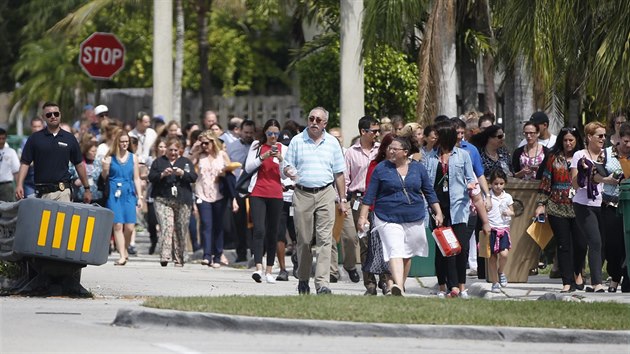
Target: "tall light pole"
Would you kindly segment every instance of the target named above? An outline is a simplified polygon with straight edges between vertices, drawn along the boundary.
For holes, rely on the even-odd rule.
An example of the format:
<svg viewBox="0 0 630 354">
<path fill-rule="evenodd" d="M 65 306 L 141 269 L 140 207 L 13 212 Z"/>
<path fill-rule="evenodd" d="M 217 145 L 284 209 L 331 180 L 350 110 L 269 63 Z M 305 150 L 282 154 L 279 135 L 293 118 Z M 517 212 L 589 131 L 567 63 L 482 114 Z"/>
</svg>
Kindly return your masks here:
<svg viewBox="0 0 630 354">
<path fill-rule="evenodd" d="M 154 34 L 153 57 L 153 115 L 159 114 L 163 115 L 167 121 L 173 119 L 173 32 L 173 4 L 172 0 L 154 0 Z"/>
<path fill-rule="evenodd" d="M 347 145 L 350 143 L 352 138 L 358 134 L 357 128 L 359 119 L 364 115 L 364 77 L 363 66 L 361 60 L 361 50 L 362 42 L 361 31 L 363 4 L 363 0 L 340 0 L 341 9 L 340 64 L 340 72 L 341 76 L 340 81 L 340 105 L 341 115 L 340 120 L 343 138 Z"/>
</svg>

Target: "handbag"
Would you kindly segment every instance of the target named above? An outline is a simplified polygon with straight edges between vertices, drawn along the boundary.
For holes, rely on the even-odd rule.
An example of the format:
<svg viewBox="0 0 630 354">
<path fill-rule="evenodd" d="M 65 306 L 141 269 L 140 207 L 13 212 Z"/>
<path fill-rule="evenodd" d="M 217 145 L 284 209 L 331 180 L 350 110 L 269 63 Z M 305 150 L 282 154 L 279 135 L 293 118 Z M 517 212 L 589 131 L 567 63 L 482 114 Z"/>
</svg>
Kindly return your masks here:
<svg viewBox="0 0 630 354">
<path fill-rule="evenodd" d="M 248 191 L 252 176 L 256 174 L 261 165 L 256 168 L 252 171 L 248 173 L 245 169 L 246 163 L 246 159 L 243 164 L 243 168 L 240 175 L 236 181 L 235 186 L 235 192 L 243 195 L 247 195 L 251 192 Z M 257 150 L 256 157 L 257 158 L 260 156 L 261 146 L 259 146 Z"/>
<path fill-rule="evenodd" d="M 378 230 L 372 229 L 373 221 L 373 214 L 371 212 L 369 218 L 371 222 L 370 230 L 367 235 L 368 241 L 368 249 L 365 261 L 362 265 L 362 271 L 365 272 L 375 274 L 389 274 L 388 262 L 385 262 L 383 254 L 382 242 Z"/>
</svg>

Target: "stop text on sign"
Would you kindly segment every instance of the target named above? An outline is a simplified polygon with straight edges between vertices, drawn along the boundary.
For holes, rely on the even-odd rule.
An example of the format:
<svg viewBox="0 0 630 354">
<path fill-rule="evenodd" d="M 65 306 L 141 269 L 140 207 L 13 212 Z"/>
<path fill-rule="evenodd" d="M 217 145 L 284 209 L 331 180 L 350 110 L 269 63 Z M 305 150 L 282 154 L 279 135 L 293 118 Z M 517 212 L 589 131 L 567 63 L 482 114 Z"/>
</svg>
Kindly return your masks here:
<svg viewBox="0 0 630 354">
<path fill-rule="evenodd" d="M 93 64 L 115 65 L 119 65 L 123 58 L 124 54 L 122 49 L 116 48 L 90 47 L 85 47 L 82 54 L 83 56 L 82 61 L 86 64 L 95 63 Z"/>
</svg>

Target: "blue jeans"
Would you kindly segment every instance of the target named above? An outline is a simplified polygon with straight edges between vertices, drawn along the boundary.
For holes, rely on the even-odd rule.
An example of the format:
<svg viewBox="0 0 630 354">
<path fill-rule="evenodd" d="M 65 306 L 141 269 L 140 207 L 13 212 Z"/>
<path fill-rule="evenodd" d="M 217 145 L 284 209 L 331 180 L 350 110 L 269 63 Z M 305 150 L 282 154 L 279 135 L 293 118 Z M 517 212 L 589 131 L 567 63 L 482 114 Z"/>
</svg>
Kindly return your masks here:
<svg viewBox="0 0 630 354">
<path fill-rule="evenodd" d="M 223 216 L 226 205 L 226 197 L 213 203 L 202 201 L 202 203 L 197 205 L 199 213 L 200 230 L 201 236 L 201 241 L 204 252 L 203 259 L 210 261 L 219 262 L 223 251 L 224 238 L 223 231 Z"/>
</svg>

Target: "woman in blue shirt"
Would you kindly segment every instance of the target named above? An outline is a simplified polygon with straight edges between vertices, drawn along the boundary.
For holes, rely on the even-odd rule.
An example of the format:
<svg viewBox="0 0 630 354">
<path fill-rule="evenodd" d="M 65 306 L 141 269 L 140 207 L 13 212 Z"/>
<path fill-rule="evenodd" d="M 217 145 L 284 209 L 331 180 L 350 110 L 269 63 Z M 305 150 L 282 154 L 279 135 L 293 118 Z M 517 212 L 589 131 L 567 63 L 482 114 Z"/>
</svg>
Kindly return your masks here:
<svg viewBox="0 0 630 354">
<path fill-rule="evenodd" d="M 389 268 L 393 282 L 390 286 L 392 295 L 399 296 L 404 295 L 404 285 L 411 266 L 411 257 L 415 256 L 428 257 L 428 246 L 426 238 L 424 220 L 426 216 L 426 207 L 424 203 L 424 198 L 430 204 L 435 214 L 436 223 L 441 226 L 442 218 L 442 213 L 425 168 L 418 162 L 409 160 L 407 156 L 410 149 L 409 142 L 402 138 L 395 138 L 390 145 L 387 152 L 387 159 L 378 164 L 374 170 L 366 193 L 362 201 L 358 223 L 359 231 L 369 230 L 369 224 L 367 220 L 370 205 L 374 204 L 374 230 L 378 231 L 382 239 L 384 260 L 389 262 Z"/>
<path fill-rule="evenodd" d="M 444 225 L 452 228 L 463 250 L 457 256 L 445 257 L 440 252 L 436 252 L 435 264 L 439 287 L 439 297 L 444 297 L 448 287 L 451 297 L 461 296 L 468 299 L 468 294 L 465 289 L 466 275 L 466 267 L 468 258 L 469 242 L 471 235 L 466 226 L 469 219 L 471 198 L 474 194 L 473 200 L 483 224 L 483 229 L 489 233 L 490 229 L 485 208 L 469 154 L 464 150 L 456 147 L 457 139 L 456 127 L 449 121 L 436 124 L 435 128 L 438 136 L 437 148 L 430 152 L 425 160 L 429 179 L 433 185 L 436 194 L 444 213 Z"/>
</svg>

